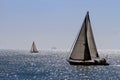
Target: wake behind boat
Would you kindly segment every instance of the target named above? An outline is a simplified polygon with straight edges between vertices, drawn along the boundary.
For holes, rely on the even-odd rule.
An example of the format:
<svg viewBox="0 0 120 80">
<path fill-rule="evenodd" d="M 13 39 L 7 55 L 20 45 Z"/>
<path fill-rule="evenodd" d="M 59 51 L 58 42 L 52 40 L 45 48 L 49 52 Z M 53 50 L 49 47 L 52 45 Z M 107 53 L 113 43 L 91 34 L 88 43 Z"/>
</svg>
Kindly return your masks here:
<svg viewBox="0 0 120 80">
<path fill-rule="evenodd" d="M 33 40 L 32 46 L 30 52 L 33 53 L 38 53 L 38 51 L 36 47 L 35 42 Z"/>
<path fill-rule="evenodd" d="M 85 65 L 108 65 L 108 62 L 107 64 L 106 59 L 102 58 L 102 59 L 99 57 L 97 49 L 95 43 L 93 34 L 92 30 L 89 16 L 89 12 L 88 11 L 86 15 L 80 31 L 79 30 L 79 34 L 78 34 L 73 47 L 72 50 L 71 54 L 68 60 L 68 61 L 70 64 Z"/>
</svg>

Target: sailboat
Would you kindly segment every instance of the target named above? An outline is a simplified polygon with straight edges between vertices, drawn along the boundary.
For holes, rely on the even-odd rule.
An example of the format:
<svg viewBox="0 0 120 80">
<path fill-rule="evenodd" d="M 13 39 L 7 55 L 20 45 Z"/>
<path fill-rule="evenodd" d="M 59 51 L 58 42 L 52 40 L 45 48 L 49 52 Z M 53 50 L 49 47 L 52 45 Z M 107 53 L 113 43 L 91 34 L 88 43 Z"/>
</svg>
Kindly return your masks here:
<svg viewBox="0 0 120 80">
<path fill-rule="evenodd" d="M 33 53 L 38 53 L 38 51 L 36 47 L 35 42 L 33 40 L 32 46 L 30 52 Z"/>
<path fill-rule="evenodd" d="M 108 65 L 108 63 L 107 63 L 105 58 L 100 58 L 97 50 L 93 34 L 91 25 L 89 16 L 89 12 L 88 11 L 83 22 L 81 29 L 78 34 L 72 49 L 71 51 L 71 55 L 70 55 L 69 59 L 66 60 L 71 64 L 84 65 Z"/>
</svg>

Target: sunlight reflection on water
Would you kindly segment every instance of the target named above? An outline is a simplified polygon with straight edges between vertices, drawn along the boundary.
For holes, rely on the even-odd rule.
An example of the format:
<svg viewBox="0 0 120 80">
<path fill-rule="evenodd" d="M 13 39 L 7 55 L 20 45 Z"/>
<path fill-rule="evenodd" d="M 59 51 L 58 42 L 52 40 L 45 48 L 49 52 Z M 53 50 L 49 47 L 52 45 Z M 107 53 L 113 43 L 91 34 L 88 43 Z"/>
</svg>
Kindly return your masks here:
<svg viewBox="0 0 120 80">
<path fill-rule="evenodd" d="M 109 58 L 107 62 L 111 64 L 108 66 L 77 66 L 69 65 L 69 64 L 66 60 L 68 53 L 66 52 L 41 52 L 36 54 L 32 54 L 26 51 L 22 51 L 6 50 L 0 50 L 0 80 L 119 80 L 120 78 L 120 70 L 119 72 L 120 66 L 120 51 L 99 51 L 101 57 L 105 57 L 107 54 Z"/>
</svg>

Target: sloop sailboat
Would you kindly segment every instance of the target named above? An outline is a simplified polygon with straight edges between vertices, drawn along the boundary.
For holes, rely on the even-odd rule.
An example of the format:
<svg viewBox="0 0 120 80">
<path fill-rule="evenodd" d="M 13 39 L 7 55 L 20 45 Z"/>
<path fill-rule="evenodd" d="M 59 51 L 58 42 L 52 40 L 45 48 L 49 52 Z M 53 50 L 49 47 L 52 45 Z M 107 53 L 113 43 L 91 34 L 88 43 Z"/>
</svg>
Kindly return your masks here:
<svg viewBox="0 0 120 80">
<path fill-rule="evenodd" d="M 78 34 L 72 49 L 71 51 L 71 55 L 70 55 L 69 59 L 66 60 L 71 64 L 84 65 L 108 65 L 108 63 L 107 63 L 105 58 L 101 58 L 99 57 L 95 42 L 92 30 L 89 16 L 89 12 L 88 11 L 83 22 L 81 29 Z"/>
<path fill-rule="evenodd" d="M 36 47 L 35 42 L 33 40 L 32 46 L 30 52 L 33 53 L 38 53 L 38 51 Z"/>
</svg>

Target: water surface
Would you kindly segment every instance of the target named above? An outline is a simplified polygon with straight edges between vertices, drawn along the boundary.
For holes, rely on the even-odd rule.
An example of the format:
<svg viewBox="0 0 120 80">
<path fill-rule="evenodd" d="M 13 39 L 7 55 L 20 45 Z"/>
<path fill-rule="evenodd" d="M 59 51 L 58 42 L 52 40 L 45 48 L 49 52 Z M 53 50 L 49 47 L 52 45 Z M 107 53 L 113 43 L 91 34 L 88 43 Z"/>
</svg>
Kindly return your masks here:
<svg viewBox="0 0 120 80">
<path fill-rule="evenodd" d="M 42 51 L 39 53 L 33 54 L 26 51 L 10 50 L 0 50 L 0 80 L 119 80 L 120 78 L 120 51 L 116 50 L 107 50 L 109 51 L 103 50 L 99 51 L 99 53 L 101 57 L 105 57 L 108 56 L 107 60 L 110 65 L 108 66 L 74 66 L 69 64 L 66 60 L 66 57 L 67 59 L 69 53 L 68 52 L 54 51 Z"/>
</svg>

